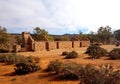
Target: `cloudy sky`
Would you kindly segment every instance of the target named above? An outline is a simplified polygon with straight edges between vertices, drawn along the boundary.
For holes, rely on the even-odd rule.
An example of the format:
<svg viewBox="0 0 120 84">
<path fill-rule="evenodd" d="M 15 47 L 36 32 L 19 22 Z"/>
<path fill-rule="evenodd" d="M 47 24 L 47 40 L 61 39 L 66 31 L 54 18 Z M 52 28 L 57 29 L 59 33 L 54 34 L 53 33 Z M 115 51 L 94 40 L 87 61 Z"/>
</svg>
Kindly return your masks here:
<svg viewBox="0 0 120 84">
<path fill-rule="evenodd" d="M 39 27 L 43 29 L 45 29 L 51 34 L 59 34 L 72 33 L 70 34 L 79 33 L 80 30 L 81 31 L 85 33 L 89 33 L 91 31 L 97 31 L 98 28 L 102 26 L 107 26 L 108 24 L 111 28 L 112 26 L 112 30 L 120 29 L 120 0 L 0 0 L 0 26 L 6 27 L 10 33 L 21 33 L 22 31 L 26 31 L 33 32 L 33 30 L 35 27 Z"/>
</svg>

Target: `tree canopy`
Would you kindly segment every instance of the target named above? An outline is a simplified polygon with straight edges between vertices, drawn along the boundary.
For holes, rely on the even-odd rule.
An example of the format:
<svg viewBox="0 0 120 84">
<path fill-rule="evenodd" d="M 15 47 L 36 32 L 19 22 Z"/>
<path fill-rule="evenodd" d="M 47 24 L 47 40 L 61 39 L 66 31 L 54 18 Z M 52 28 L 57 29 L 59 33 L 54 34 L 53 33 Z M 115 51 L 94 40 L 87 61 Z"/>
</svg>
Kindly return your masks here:
<svg viewBox="0 0 120 84">
<path fill-rule="evenodd" d="M 79 32 L 78 39 L 81 40 L 83 39 L 83 34 L 80 30 Z"/>
<path fill-rule="evenodd" d="M 10 35 L 11 34 L 7 33 L 7 29 L 5 27 L 1 27 L 0 25 L 0 45 L 5 44 L 9 41 L 10 41 Z"/>
<path fill-rule="evenodd" d="M 114 30 L 114 35 L 117 40 L 120 41 L 120 29 L 115 31 Z"/>
<path fill-rule="evenodd" d="M 98 36 L 101 42 L 103 42 L 107 43 L 109 41 L 112 34 L 111 29 L 111 27 L 107 26 L 105 27 L 100 27 L 98 30 Z"/>
<path fill-rule="evenodd" d="M 53 40 L 53 37 L 49 35 L 47 31 L 43 29 L 39 28 L 41 27 L 36 27 L 33 32 L 35 34 L 33 36 L 35 40 L 39 41 L 42 40 L 41 38 L 45 37 L 49 40 Z"/>
</svg>

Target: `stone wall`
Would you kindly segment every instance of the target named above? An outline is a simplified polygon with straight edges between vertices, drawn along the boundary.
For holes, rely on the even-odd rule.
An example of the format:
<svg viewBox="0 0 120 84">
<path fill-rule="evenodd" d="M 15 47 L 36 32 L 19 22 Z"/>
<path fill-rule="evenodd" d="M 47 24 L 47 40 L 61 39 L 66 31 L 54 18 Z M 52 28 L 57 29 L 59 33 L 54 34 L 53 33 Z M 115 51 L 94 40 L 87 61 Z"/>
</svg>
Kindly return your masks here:
<svg viewBox="0 0 120 84">
<path fill-rule="evenodd" d="M 88 47 L 90 45 L 90 41 L 80 41 L 82 42 L 81 47 Z"/>
<path fill-rule="evenodd" d="M 22 41 L 23 47 L 22 46 L 21 50 L 30 51 L 37 51 L 48 50 L 63 49 L 69 49 L 73 48 L 88 47 L 90 45 L 90 41 L 35 41 L 28 32 L 24 32 L 22 33 L 23 43 Z M 17 52 L 21 49 L 20 48 L 18 45 L 14 45 L 13 48 L 14 51 Z"/>
<path fill-rule="evenodd" d="M 80 41 L 73 41 L 72 44 L 73 48 L 79 48 L 80 46 Z"/>
<path fill-rule="evenodd" d="M 34 40 L 28 32 L 23 32 L 22 35 L 22 43 L 24 46 L 24 50 L 29 51 L 35 50 L 34 49 L 34 43 L 35 41 Z"/>
<path fill-rule="evenodd" d="M 37 41 L 34 43 L 34 47 L 33 51 L 38 51 L 47 50 L 50 51 L 48 50 L 62 49 L 69 49 L 74 48 L 87 47 L 91 44 L 90 43 L 89 41 Z"/>
<path fill-rule="evenodd" d="M 72 47 L 72 41 L 61 41 L 57 42 L 57 49 L 71 49 Z"/>
<path fill-rule="evenodd" d="M 57 43 L 54 41 L 48 41 L 50 42 L 46 42 L 46 50 L 52 50 L 57 49 Z"/>
<path fill-rule="evenodd" d="M 13 52 L 19 52 L 21 50 L 21 46 L 19 45 L 13 45 Z"/>
<path fill-rule="evenodd" d="M 34 49 L 32 50 L 36 51 L 39 51 L 46 50 L 46 46 L 44 41 L 42 42 L 35 42 L 34 45 Z"/>
</svg>

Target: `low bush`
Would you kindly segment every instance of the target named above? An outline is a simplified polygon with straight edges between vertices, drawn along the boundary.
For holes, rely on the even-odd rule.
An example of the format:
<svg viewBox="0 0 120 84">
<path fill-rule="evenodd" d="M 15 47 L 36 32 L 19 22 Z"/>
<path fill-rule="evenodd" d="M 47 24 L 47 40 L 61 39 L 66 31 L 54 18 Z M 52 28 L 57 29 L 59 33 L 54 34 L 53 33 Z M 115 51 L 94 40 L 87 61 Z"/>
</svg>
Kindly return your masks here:
<svg viewBox="0 0 120 84">
<path fill-rule="evenodd" d="M 15 69 L 15 74 L 21 75 L 24 74 L 32 73 L 37 71 L 40 70 L 40 67 L 35 64 L 36 63 L 26 62 L 20 62 L 22 63 L 18 63 L 14 66 L 17 67 L 13 69 Z"/>
<path fill-rule="evenodd" d="M 116 44 L 117 48 L 119 45 L 120 44 Z"/>
<path fill-rule="evenodd" d="M 103 65 L 98 68 L 97 68 L 93 66 L 88 65 L 86 66 L 82 69 L 79 70 L 79 72 L 80 84 L 120 84 L 120 71 L 119 70 L 115 71 L 114 71 L 112 66 L 107 65 L 103 66 Z"/>
<path fill-rule="evenodd" d="M 26 57 L 21 55 L 13 54 L 0 54 L 0 62 L 1 62 L 9 64 L 15 64 L 15 68 L 16 66 L 15 70 L 15 74 L 20 74 L 18 75 L 30 73 L 40 70 L 40 69 L 41 68 L 34 63 L 38 63 L 40 59 L 39 59 L 36 57 L 31 57 L 33 56 Z"/>
<path fill-rule="evenodd" d="M 68 63 L 65 63 L 61 65 L 61 68 L 59 74 L 59 78 L 62 79 L 72 79 L 73 80 L 78 79 L 78 78 L 77 74 L 79 73 L 77 73 L 80 67 L 80 65 L 76 63 L 72 62 Z"/>
<path fill-rule="evenodd" d="M 103 44 L 101 43 L 95 43 L 95 45 L 100 46 Z"/>
<path fill-rule="evenodd" d="M 55 72 L 57 75 L 59 73 L 61 66 L 62 62 L 61 62 L 58 60 L 53 60 L 55 61 L 50 61 L 49 66 L 48 64 L 47 71 L 50 72 Z"/>
<path fill-rule="evenodd" d="M 120 84 L 120 70 L 116 70 L 110 65 L 102 65 L 98 67 L 96 67 L 90 64 L 85 65 L 81 65 L 76 63 L 71 62 L 67 63 L 62 63 L 57 60 L 53 61 L 49 64 L 52 64 L 51 68 L 49 68 L 51 72 L 52 71 L 57 72 L 58 78 L 66 80 L 65 79 L 75 80 L 73 79 L 78 79 L 80 80 L 80 84 Z"/>
<path fill-rule="evenodd" d="M 0 49 L 0 53 L 8 53 L 9 51 L 5 49 Z"/>
<path fill-rule="evenodd" d="M 69 62 L 71 63 L 63 63 L 58 60 L 53 60 L 55 61 L 50 61 L 50 63 L 47 68 L 47 71 L 50 72 L 56 72 L 54 73 L 58 75 L 58 78 L 63 79 L 70 79 L 75 80 L 73 79 L 78 79 L 77 75 L 76 75 L 78 71 L 80 65 L 76 63 L 72 62 L 73 63 Z"/>
<path fill-rule="evenodd" d="M 37 61 L 36 58 L 35 58 L 31 56 L 27 57 L 21 55 L 13 54 L 0 54 L 0 62 L 1 62 L 9 64 L 14 64 L 24 62 L 36 62 Z"/>
<path fill-rule="evenodd" d="M 120 48 L 117 48 L 113 49 L 113 50 L 109 52 L 109 55 L 111 59 L 120 59 Z"/>
<path fill-rule="evenodd" d="M 120 44 L 120 43 L 117 42 L 115 45 L 117 48 Z"/>
<path fill-rule="evenodd" d="M 107 55 L 108 51 L 107 53 L 107 49 L 106 51 L 105 49 L 98 46 L 99 45 L 92 44 L 92 45 L 88 47 L 85 53 L 88 54 L 90 55 L 88 56 L 91 56 L 93 58 L 99 58 L 99 57 Z"/>
<path fill-rule="evenodd" d="M 68 59 L 74 58 L 78 57 L 78 53 L 75 51 L 71 51 L 73 52 L 69 52 L 66 56 L 65 58 Z"/>
<path fill-rule="evenodd" d="M 67 53 L 69 52 L 66 51 L 62 52 L 63 57 L 64 56 L 69 54 Z"/>
</svg>

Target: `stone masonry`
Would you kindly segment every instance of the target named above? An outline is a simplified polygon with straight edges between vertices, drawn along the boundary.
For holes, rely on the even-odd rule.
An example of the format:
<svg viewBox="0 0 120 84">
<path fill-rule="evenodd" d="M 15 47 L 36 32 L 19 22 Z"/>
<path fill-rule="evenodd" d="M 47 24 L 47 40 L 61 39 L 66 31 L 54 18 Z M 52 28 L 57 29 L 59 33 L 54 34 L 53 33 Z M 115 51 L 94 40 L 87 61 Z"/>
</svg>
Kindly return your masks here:
<svg viewBox="0 0 120 84">
<path fill-rule="evenodd" d="M 14 48 L 16 52 L 19 51 L 24 51 L 22 50 L 27 51 L 39 51 L 46 50 L 50 51 L 48 50 L 62 49 L 69 49 L 73 48 L 88 47 L 90 45 L 90 41 L 89 40 L 87 41 L 35 41 L 32 37 L 28 32 L 23 32 L 22 35 L 22 40 L 23 38 L 22 45 L 23 43 L 22 48 L 21 48 L 17 46 L 18 45 L 14 46 Z"/>
</svg>

